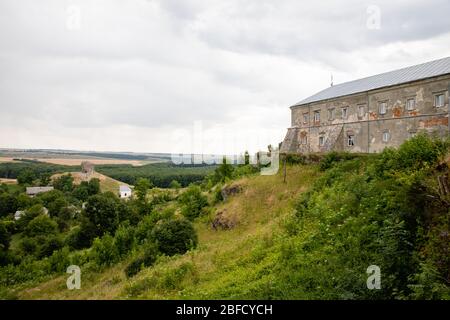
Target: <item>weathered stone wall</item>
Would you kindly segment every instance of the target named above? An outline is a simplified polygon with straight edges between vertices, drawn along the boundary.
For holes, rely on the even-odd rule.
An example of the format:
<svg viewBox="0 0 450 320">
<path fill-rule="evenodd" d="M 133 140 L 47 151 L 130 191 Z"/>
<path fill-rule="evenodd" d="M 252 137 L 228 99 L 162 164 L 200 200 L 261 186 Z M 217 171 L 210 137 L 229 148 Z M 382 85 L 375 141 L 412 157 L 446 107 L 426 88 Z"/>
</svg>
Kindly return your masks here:
<svg viewBox="0 0 450 320">
<path fill-rule="evenodd" d="M 448 133 L 449 92 L 450 75 L 433 78 L 371 91 L 303 105 L 291 107 L 291 125 L 281 148 L 281 152 L 296 153 L 325 152 L 333 150 L 355 152 L 380 152 L 387 146 L 397 147 L 408 138 L 420 132 L 434 132 L 441 136 Z M 444 93 L 444 107 L 435 107 L 435 94 Z M 407 110 L 407 99 L 415 98 L 415 106 L 413 110 Z M 387 105 L 386 114 L 380 113 L 380 105 L 384 101 Z M 353 136 L 354 145 L 349 147 L 348 139 L 350 135 Z M 343 108 L 347 108 L 346 117 L 343 116 Z M 383 141 L 383 136 L 388 137 L 387 141 Z M 315 114 L 320 114 L 320 120 Z"/>
</svg>

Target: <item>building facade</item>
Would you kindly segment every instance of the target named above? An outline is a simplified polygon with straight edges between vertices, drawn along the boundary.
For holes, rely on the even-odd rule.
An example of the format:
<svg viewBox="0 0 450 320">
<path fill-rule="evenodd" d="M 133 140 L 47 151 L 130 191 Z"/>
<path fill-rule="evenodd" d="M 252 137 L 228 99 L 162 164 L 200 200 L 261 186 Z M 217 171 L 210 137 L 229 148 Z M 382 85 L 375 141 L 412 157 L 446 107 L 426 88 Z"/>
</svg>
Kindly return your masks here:
<svg viewBox="0 0 450 320">
<path fill-rule="evenodd" d="M 367 153 L 381 152 L 385 147 L 396 147 L 409 138 L 421 132 L 433 133 L 442 136 L 448 135 L 449 129 L 450 57 L 442 59 L 330 87 L 296 104 L 291 107 L 291 125 L 283 142 L 280 151 L 284 153 L 307 153 L 337 151 L 343 151 Z"/>
</svg>

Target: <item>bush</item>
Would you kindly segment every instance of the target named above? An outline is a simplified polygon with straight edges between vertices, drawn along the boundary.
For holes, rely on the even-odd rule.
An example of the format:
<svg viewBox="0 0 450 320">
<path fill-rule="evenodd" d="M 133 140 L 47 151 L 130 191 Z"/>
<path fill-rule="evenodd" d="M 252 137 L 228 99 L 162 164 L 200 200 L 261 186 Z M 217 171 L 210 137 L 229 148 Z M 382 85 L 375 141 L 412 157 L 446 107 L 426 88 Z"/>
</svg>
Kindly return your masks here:
<svg viewBox="0 0 450 320">
<path fill-rule="evenodd" d="M 66 238 L 65 243 L 70 247 L 74 249 L 81 249 L 90 247 L 94 238 L 96 237 L 97 231 L 94 225 L 90 221 L 86 219 L 82 219 L 81 225 L 74 228 L 70 231 Z"/>
<path fill-rule="evenodd" d="M 171 220 L 166 220 L 159 223 L 154 227 L 151 234 L 152 238 L 157 244 L 160 252 L 169 256 L 177 254 L 182 254 L 192 248 L 195 248 L 197 244 L 197 235 L 192 223 L 185 219 L 173 219 Z"/>
<path fill-rule="evenodd" d="M 192 184 L 186 191 L 179 196 L 179 202 L 182 206 L 182 214 L 190 220 L 192 220 L 199 216 L 202 212 L 202 209 L 208 205 L 207 197 L 202 194 L 201 188 Z"/>
<path fill-rule="evenodd" d="M 144 253 L 134 260 L 126 267 L 125 272 L 125 273 L 127 277 L 131 277 L 135 275 L 141 270 L 146 267 L 149 267 L 153 265 L 157 258 L 159 254 L 159 253 L 158 249 L 156 245 L 152 243 L 148 243 L 145 247 L 144 249 Z"/>
<path fill-rule="evenodd" d="M 67 267 L 71 265 L 70 255 L 70 251 L 69 247 L 66 246 L 61 249 L 56 251 L 49 257 L 48 261 L 50 266 L 50 271 L 55 272 L 61 273 L 66 271 Z"/>
<path fill-rule="evenodd" d="M 43 235 L 45 236 L 53 234 L 56 234 L 58 230 L 58 226 L 56 222 L 49 217 L 45 215 L 40 215 L 36 217 L 25 227 L 24 234 L 29 237 L 34 237 L 39 235 Z"/>
<path fill-rule="evenodd" d="M 10 194 L 6 193 L 1 193 L 0 196 L 0 217 L 3 217 L 13 213 L 18 209 L 18 203 L 16 197 Z"/>
<path fill-rule="evenodd" d="M 96 238 L 93 243 L 92 247 L 91 256 L 96 265 L 101 266 L 110 266 L 119 260 L 119 253 L 116 246 L 115 247 L 114 239 L 111 235 L 106 234 L 101 238 Z"/>
<path fill-rule="evenodd" d="M 86 204 L 85 215 L 92 223 L 95 227 L 98 236 L 100 236 L 107 232 L 114 233 L 119 223 L 119 216 L 120 202 L 117 197 L 110 193 L 103 193 L 105 194 L 91 196 L 88 200 Z"/>
<path fill-rule="evenodd" d="M 115 245 L 117 249 L 117 251 L 120 257 L 123 257 L 127 255 L 130 251 L 134 249 L 136 242 L 134 230 L 135 229 L 129 226 L 120 226 L 117 230 L 114 237 Z"/>
<path fill-rule="evenodd" d="M 169 186 L 170 188 L 175 189 L 180 189 L 182 187 L 180 183 L 176 180 L 172 180 Z"/>
<path fill-rule="evenodd" d="M 74 185 L 73 187 L 73 182 L 74 180 L 71 174 L 65 174 L 67 175 L 63 175 L 57 178 L 53 181 L 53 185 L 55 189 L 65 192 L 72 192 Z"/>
</svg>

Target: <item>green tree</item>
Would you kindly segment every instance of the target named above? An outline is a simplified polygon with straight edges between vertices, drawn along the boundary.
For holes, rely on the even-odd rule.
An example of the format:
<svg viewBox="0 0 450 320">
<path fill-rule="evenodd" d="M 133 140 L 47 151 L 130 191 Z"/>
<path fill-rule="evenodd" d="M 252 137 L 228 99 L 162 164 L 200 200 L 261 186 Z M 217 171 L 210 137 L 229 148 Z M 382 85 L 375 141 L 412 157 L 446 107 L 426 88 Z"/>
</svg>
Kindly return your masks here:
<svg viewBox="0 0 450 320">
<path fill-rule="evenodd" d="M 227 163 L 226 157 L 223 157 L 223 159 L 222 163 L 219 167 L 215 169 L 214 174 L 214 178 L 213 178 L 215 183 L 221 182 L 225 182 L 228 179 L 232 178 L 233 173 L 234 169 L 232 165 Z"/>
<path fill-rule="evenodd" d="M 208 206 L 208 202 L 206 196 L 202 194 L 200 187 L 195 185 L 191 185 L 185 192 L 180 195 L 179 200 L 180 204 L 182 204 L 182 214 L 190 220 L 192 220 L 199 216 L 202 212 L 202 209 Z"/>
<path fill-rule="evenodd" d="M 97 178 L 91 178 L 88 184 L 88 193 L 91 197 L 91 195 L 95 195 L 100 193 L 100 180 Z"/>
<path fill-rule="evenodd" d="M 24 232 L 26 236 L 30 237 L 34 237 L 40 235 L 48 236 L 48 235 L 57 233 L 58 227 L 57 223 L 49 217 L 45 215 L 39 215 L 32 220 L 30 222 L 25 228 Z"/>
<path fill-rule="evenodd" d="M 1 195 L 0 193 L 0 217 L 2 217 L 15 212 L 18 208 L 18 204 L 17 199 L 16 197 L 10 194 L 6 193 L 2 193 Z"/>
<path fill-rule="evenodd" d="M 186 219 L 173 219 L 169 220 L 165 220 L 157 224 L 153 229 L 151 234 L 158 247 L 160 252 L 169 256 L 177 254 L 182 254 L 192 248 L 195 248 L 198 240 L 196 232 L 191 222 Z"/>
<path fill-rule="evenodd" d="M 11 239 L 11 235 L 6 226 L 5 223 L 0 221 L 0 251 L 7 251 L 9 248 L 10 241 Z"/>
<path fill-rule="evenodd" d="M 74 180 L 71 174 L 65 174 L 67 175 L 63 175 L 53 181 L 53 185 L 55 189 L 60 190 L 64 192 L 71 192 L 73 189 L 73 182 Z"/>
<path fill-rule="evenodd" d="M 85 212 L 85 216 L 92 222 L 95 227 L 97 231 L 97 235 L 102 235 L 107 232 L 114 233 L 119 223 L 119 215 L 120 201 L 111 193 L 103 193 L 105 194 L 95 195 L 88 198 L 86 205 Z"/>
<path fill-rule="evenodd" d="M 246 150 L 244 154 L 244 163 L 245 165 L 249 165 L 250 163 L 250 155 L 248 151 Z"/>
<path fill-rule="evenodd" d="M 130 226 L 121 225 L 117 230 L 115 233 L 114 238 L 114 242 L 118 252 L 119 256 L 123 257 L 127 255 L 135 246 L 135 237 L 134 230 L 135 229 Z"/>
<path fill-rule="evenodd" d="M 141 202 L 145 202 L 148 191 L 151 187 L 152 185 L 150 181 L 148 179 L 144 178 L 139 178 L 136 183 L 134 190 L 139 201 L 140 200 Z"/>
<path fill-rule="evenodd" d="M 175 189 L 180 189 L 182 187 L 180 183 L 176 180 L 172 180 L 170 184 L 170 188 Z"/>
<path fill-rule="evenodd" d="M 63 197 L 58 197 L 60 198 L 57 198 L 48 204 L 47 209 L 48 207 L 48 212 L 51 217 L 58 217 L 64 208 L 68 207 L 69 205 L 68 201 Z"/>
<path fill-rule="evenodd" d="M 35 173 L 30 169 L 25 169 L 17 176 L 17 180 L 19 184 L 32 184 L 36 177 Z"/>
<path fill-rule="evenodd" d="M 91 253 L 94 260 L 98 266 L 109 266 L 113 264 L 119 260 L 119 254 L 115 245 L 114 239 L 110 234 L 106 234 L 101 238 L 96 238 L 93 243 Z"/>
<path fill-rule="evenodd" d="M 40 185 L 43 186 L 48 186 L 50 184 L 51 180 L 51 175 L 48 173 L 42 173 L 40 176 Z"/>
</svg>

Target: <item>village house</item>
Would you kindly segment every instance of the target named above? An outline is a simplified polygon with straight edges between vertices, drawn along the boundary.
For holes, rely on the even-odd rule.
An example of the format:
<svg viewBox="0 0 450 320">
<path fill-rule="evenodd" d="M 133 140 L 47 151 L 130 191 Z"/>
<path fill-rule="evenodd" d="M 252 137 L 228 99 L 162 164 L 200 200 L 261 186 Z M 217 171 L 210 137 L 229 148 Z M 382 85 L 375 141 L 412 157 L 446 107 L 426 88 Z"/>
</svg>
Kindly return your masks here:
<svg viewBox="0 0 450 320">
<path fill-rule="evenodd" d="M 27 187 L 26 190 L 26 194 L 31 197 L 32 197 L 40 193 L 46 192 L 50 191 L 54 189 L 53 187 Z"/>
<path fill-rule="evenodd" d="M 421 132 L 434 133 L 440 136 L 446 136 L 449 130 L 450 57 L 441 59 L 332 86 L 309 97 L 290 107 L 291 111 L 291 125 L 283 142 L 280 149 L 280 153 L 309 153 L 335 151 L 342 151 L 368 153 L 380 152 L 386 147 L 397 147 L 409 138 Z"/>
<path fill-rule="evenodd" d="M 132 193 L 131 188 L 129 186 L 125 185 L 121 185 L 119 188 L 120 199 L 121 198 L 130 198 Z"/>
</svg>

